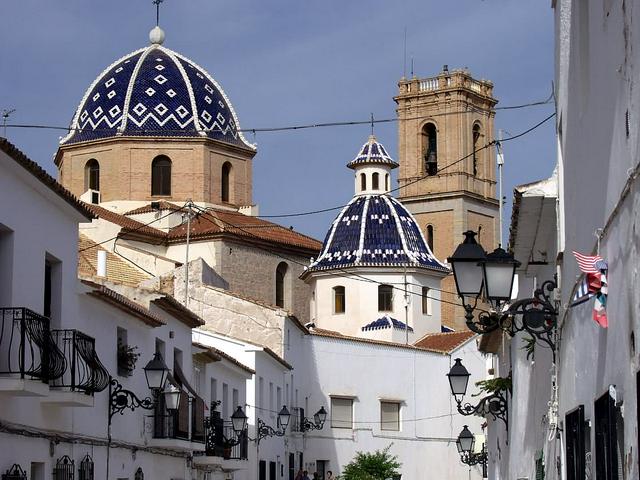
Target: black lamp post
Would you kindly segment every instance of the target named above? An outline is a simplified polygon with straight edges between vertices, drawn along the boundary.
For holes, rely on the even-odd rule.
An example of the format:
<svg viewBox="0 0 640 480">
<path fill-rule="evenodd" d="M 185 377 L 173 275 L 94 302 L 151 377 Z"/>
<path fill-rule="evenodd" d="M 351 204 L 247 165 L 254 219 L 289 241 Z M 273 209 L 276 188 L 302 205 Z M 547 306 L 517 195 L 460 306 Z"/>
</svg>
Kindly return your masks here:
<svg viewBox="0 0 640 480">
<path fill-rule="evenodd" d="M 475 333 L 484 334 L 500 328 L 512 336 L 521 331 L 526 331 L 534 338 L 547 344 L 555 356 L 555 343 L 553 337 L 558 311 L 549 296 L 557 286 L 555 278 L 544 282 L 540 288 L 536 289 L 532 298 L 515 301 L 509 305 L 516 269 L 521 264 L 500 246 L 488 255 L 475 238 L 476 232 L 466 231 L 464 242 L 459 245 L 448 261 L 452 267 L 457 291 L 464 307 L 467 327 Z M 475 320 L 474 315 L 479 300 L 486 300 L 491 307 L 489 311 L 480 310 Z"/>
<path fill-rule="evenodd" d="M 180 396 L 180 390 L 173 386 L 169 386 L 165 389 L 167 381 L 169 370 L 164 361 L 159 353 L 155 353 L 153 357 L 143 369 L 145 373 L 147 384 L 152 393 L 152 397 L 139 398 L 131 391 L 123 387 L 118 380 L 112 377 L 109 383 L 109 425 L 111 425 L 112 417 L 118 413 L 122 415 L 127 408 L 133 411 L 138 408 L 150 410 L 155 408 L 158 395 L 164 390 L 165 401 L 167 410 L 177 410 L 179 406 Z"/>
<path fill-rule="evenodd" d="M 323 405 L 314 415 L 313 417 L 314 419 L 312 423 L 307 417 L 303 417 L 299 428 L 301 432 L 305 432 L 311 430 L 321 430 L 323 427 L 327 417 L 327 413 Z"/>
<path fill-rule="evenodd" d="M 464 425 L 463 429 L 459 435 L 456 443 L 461 462 L 469 466 L 478 465 L 482 465 L 483 469 L 483 478 L 486 478 L 487 457 L 488 458 L 485 444 L 483 444 L 482 452 L 474 453 L 475 441 L 475 436 L 470 431 L 467 425 Z"/>
<path fill-rule="evenodd" d="M 244 412 L 241 406 L 238 406 L 235 412 L 231 415 L 232 427 L 237 437 L 239 437 L 241 433 L 245 431 L 247 423 L 248 418 Z"/>
<path fill-rule="evenodd" d="M 278 414 L 277 423 L 277 430 L 270 426 L 260 419 L 258 419 L 257 426 L 257 437 L 254 439 L 248 438 L 252 441 L 255 441 L 258 445 L 263 438 L 274 436 L 284 436 L 290 420 L 291 415 L 285 404 Z"/>
<path fill-rule="evenodd" d="M 495 392 L 482 398 L 478 404 L 474 406 L 469 403 L 463 404 L 463 398 L 467 390 L 470 374 L 464 366 L 460 358 L 456 358 L 454 364 L 447 375 L 449 380 L 452 395 L 456 401 L 458 412 L 462 415 L 466 416 L 475 415 L 483 416 L 488 414 L 492 415 L 494 419 L 502 419 L 508 427 L 508 406 L 506 397 L 502 391 Z"/>
</svg>

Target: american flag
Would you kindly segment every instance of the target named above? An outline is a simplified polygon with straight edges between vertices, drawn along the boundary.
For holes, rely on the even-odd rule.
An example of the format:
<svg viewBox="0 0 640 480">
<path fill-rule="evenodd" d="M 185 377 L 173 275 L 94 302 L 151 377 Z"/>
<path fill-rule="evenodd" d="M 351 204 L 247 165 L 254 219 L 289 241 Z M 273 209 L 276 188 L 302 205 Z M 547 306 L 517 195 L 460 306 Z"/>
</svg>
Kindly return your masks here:
<svg viewBox="0 0 640 480">
<path fill-rule="evenodd" d="M 585 255 L 575 251 L 572 251 L 575 257 L 579 267 L 582 272 L 587 273 L 598 273 L 602 270 L 606 270 L 608 267 L 606 262 L 598 255 Z"/>
</svg>

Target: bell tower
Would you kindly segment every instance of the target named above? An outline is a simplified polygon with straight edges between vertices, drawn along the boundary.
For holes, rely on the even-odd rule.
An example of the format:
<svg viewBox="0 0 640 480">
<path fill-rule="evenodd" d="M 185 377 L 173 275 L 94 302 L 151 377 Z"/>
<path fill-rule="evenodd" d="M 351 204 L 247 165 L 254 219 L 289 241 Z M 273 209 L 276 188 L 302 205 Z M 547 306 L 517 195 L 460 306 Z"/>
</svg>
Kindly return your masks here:
<svg viewBox="0 0 640 480">
<path fill-rule="evenodd" d="M 496 196 L 495 151 L 493 145 L 483 148 L 494 139 L 494 121 L 496 100 L 493 96 L 493 85 L 490 81 L 474 79 L 467 70 L 448 70 L 446 64 L 437 76 L 425 78 L 400 79 L 399 93 L 396 97 L 399 132 L 399 199 L 415 217 L 436 257 L 446 259 L 463 240 L 463 232 L 467 230 L 479 231 L 479 241 L 487 250 L 497 247 L 499 202 Z M 453 277 L 449 276 L 442 281 L 442 324 L 459 331 L 465 328 L 463 309 L 446 302 L 458 304 Z"/>
</svg>

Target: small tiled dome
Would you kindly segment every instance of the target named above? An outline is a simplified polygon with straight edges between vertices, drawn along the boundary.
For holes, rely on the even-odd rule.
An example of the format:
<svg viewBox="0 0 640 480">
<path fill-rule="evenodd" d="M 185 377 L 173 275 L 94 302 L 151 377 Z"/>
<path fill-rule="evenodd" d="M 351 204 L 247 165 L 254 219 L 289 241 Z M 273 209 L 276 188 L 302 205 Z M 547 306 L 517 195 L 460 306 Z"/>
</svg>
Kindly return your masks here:
<svg viewBox="0 0 640 480">
<path fill-rule="evenodd" d="M 165 38 L 162 30 L 151 34 L 152 45 L 128 54 L 107 67 L 88 88 L 72 120 L 70 133 L 60 141 L 62 145 L 120 136 L 161 137 L 182 137 L 209 138 L 256 150 L 239 131 L 238 119 L 229 100 L 220 86 L 207 72 L 190 60 L 160 45 Z"/>
<path fill-rule="evenodd" d="M 347 164 L 347 167 L 354 169 L 359 165 L 371 164 L 386 165 L 390 168 L 393 169 L 399 166 L 391 157 L 387 152 L 383 145 L 379 143 L 374 135 L 371 135 L 366 143 L 363 145 L 358 154 L 352 161 Z"/>
<path fill-rule="evenodd" d="M 320 256 L 309 267 L 310 271 L 352 267 L 357 266 L 397 266 L 419 267 L 448 272 L 448 268 L 437 260 L 429 248 L 414 218 L 397 199 L 385 194 L 355 196 L 336 218 L 326 236 Z"/>
</svg>

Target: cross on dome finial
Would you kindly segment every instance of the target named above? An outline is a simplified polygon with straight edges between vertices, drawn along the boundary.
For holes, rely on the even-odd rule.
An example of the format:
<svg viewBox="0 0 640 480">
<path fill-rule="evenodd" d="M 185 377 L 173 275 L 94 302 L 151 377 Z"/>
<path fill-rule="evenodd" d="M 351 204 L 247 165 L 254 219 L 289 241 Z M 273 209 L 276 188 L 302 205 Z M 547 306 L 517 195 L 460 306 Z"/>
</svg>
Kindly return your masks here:
<svg viewBox="0 0 640 480">
<path fill-rule="evenodd" d="M 150 32 L 149 37 L 151 44 L 160 45 L 164 42 L 165 37 L 165 33 L 159 26 L 159 14 L 160 4 L 165 0 L 153 0 L 152 2 L 156 7 L 156 25 Z"/>
<path fill-rule="evenodd" d="M 159 27 L 159 14 L 160 4 L 163 3 L 164 0 L 153 0 L 152 3 L 156 5 L 156 26 Z"/>
</svg>

